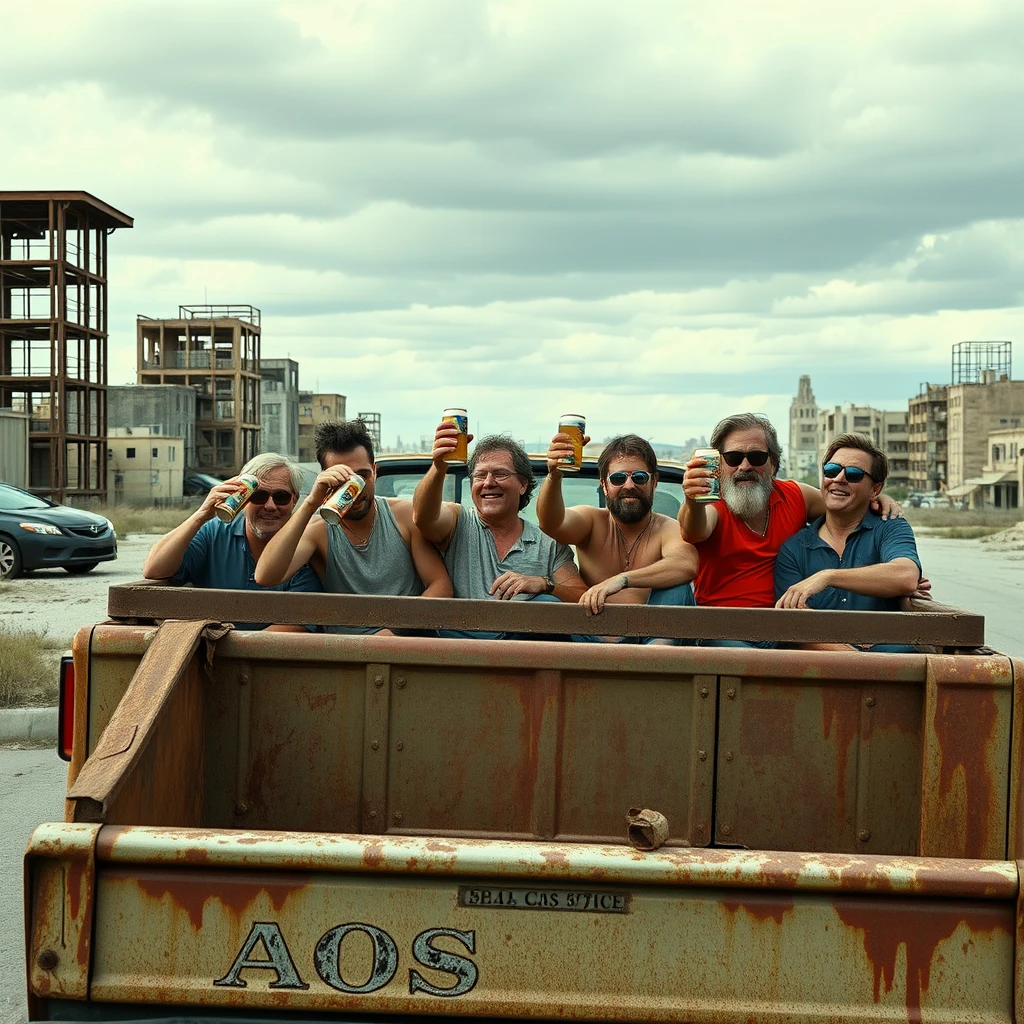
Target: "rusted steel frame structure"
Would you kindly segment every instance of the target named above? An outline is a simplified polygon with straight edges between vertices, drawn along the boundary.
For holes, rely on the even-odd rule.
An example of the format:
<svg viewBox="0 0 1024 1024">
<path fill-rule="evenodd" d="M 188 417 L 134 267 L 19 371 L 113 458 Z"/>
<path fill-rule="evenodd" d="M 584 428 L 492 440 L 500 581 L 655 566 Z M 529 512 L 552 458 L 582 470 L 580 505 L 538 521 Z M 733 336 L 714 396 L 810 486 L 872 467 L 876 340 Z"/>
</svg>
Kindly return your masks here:
<svg viewBox="0 0 1024 1024">
<path fill-rule="evenodd" d="M 590 616 L 578 605 L 557 602 L 506 602 L 245 591 L 185 589 L 144 582 L 110 587 L 107 614 L 118 619 L 156 620 L 197 618 L 221 621 L 270 622 L 315 625 L 337 624 L 429 630 L 439 628 L 556 635 L 589 634 L 645 637 L 769 640 L 796 642 L 896 643 L 935 646 L 947 649 L 974 649 L 984 645 L 984 617 L 928 602 L 919 602 L 916 607 L 929 610 L 896 613 L 627 605 L 607 605 L 599 616 Z"/>
<path fill-rule="evenodd" d="M 1022 849 L 1021 719 L 1014 706 L 1014 676 L 1022 666 L 1002 656 L 897 655 L 821 652 L 810 672 L 803 652 L 231 632 L 218 639 L 205 623 L 168 621 L 161 627 L 103 625 L 81 631 L 75 641 L 76 673 L 89 680 L 90 694 L 76 689 L 75 746 L 69 778 L 69 819 L 119 824 L 623 843 L 627 807 L 652 806 L 669 818 L 669 844 L 852 854 L 1018 860 Z M 170 771 L 178 784 L 164 792 L 152 779 Z"/>
<path fill-rule="evenodd" d="M 65 1017 L 74 1016 L 73 1000 L 166 1011 L 224 1008 L 439 1014 L 454 1016 L 590 1019 L 633 1021 L 793 1022 L 1016 1021 L 1024 1012 L 1020 962 L 1018 865 L 1005 862 L 845 857 L 727 850 L 662 850 L 647 854 L 617 847 L 490 841 L 449 843 L 433 839 L 186 830 L 70 824 L 42 826 L 34 835 L 26 863 L 30 1015 L 39 1019 L 58 998 Z M 448 936 L 435 946 L 461 956 L 457 972 L 424 955 L 425 936 L 440 934 Z M 583 899 L 616 911 L 566 911 L 566 901 Z"/>
<path fill-rule="evenodd" d="M 115 228 L 132 228 L 133 219 L 85 192 L 0 192 L 0 406 L 23 411 L 30 416 L 29 489 L 62 502 L 67 496 L 107 498 L 107 237 Z"/>
</svg>

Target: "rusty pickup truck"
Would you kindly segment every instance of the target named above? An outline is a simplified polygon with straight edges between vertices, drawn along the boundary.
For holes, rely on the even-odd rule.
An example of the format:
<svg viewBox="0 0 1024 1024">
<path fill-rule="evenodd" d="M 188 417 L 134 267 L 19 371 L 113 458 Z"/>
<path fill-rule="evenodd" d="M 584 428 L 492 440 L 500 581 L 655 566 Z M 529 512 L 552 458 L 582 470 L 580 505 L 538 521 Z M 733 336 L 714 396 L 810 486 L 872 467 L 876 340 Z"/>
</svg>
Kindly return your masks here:
<svg viewBox="0 0 1024 1024">
<path fill-rule="evenodd" d="M 39 827 L 26 852 L 27 985 L 32 1020 L 396 1020 L 400 1015 L 675 1022 L 1006 1022 L 1024 1020 L 1024 922 L 1021 901 L 1024 664 L 986 649 L 981 618 L 947 609 L 890 614 L 608 606 L 600 630 L 610 634 L 910 642 L 935 653 L 906 654 L 242 632 L 223 624 L 250 620 L 473 628 L 563 635 L 595 629 L 578 606 L 208 591 L 132 584 L 110 589 L 110 621 L 78 632 L 64 682 L 63 739 L 70 760 L 66 821 Z M 659 812 L 669 823 L 665 844 L 645 852 L 627 841 L 626 816 L 637 807 Z"/>
</svg>

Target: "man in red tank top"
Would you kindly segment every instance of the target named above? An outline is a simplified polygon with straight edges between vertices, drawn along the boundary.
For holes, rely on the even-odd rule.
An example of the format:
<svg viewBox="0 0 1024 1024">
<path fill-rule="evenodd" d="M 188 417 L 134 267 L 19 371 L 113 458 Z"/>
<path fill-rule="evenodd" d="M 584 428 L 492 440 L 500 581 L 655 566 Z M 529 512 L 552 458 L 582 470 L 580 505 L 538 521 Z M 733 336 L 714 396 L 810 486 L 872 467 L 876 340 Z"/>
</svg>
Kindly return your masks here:
<svg viewBox="0 0 1024 1024">
<path fill-rule="evenodd" d="M 697 547 L 700 560 L 695 586 L 697 605 L 744 607 L 774 607 L 774 560 L 783 542 L 825 511 L 820 491 L 804 483 L 776 479 L 782 451 L 774 427 L 767 418 L 750 412 L 725 417 L 715 428 L 709 444 L 721 453 L 720 477 L 721 501 L 702 504 L 697 497 L 709 493 L 712 474 L 701 458 L 690 459 L 684 474 L 683 488 L 686 499 L 678 514 L 683 539 Z M 889 499 L 882 499 L 883 515 L 899 515 L 899 506 Z M 745 641 L 713 641 L 718 644 L 749 646 Z M 756 646 L 775 646 L 766 640 Z"/>
</svg>

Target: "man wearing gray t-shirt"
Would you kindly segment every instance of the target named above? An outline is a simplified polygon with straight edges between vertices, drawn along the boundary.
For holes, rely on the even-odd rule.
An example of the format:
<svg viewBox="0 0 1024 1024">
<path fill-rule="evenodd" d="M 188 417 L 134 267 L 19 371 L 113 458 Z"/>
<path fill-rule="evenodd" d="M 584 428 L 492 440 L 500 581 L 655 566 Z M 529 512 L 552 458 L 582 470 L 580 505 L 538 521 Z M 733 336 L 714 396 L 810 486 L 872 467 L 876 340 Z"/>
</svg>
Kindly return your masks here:
<svg viewBox="0 0 1024 1024">
<path fill-rule="evenodd" d="M 423 535 L 442 551 L 456 598 L 508 600 L 520 594 L 528 596 L 547 594 L 568 602 L 576 602 L 586 589 L 568 546 L 557 543 L 518 514 L 528 504 L 536 483 L 530 460 L 523 448 L 508 436 L 492 435 L 477 442 L 467 464 L 473 507 L 467 509 L 456 503 L 441 501 L 447 465 L 444 457 L 455 450 L 458 436 L 455 425 L 443 421 L 436 430 L 430 465 L 413 498 L 413 520 Z"/>
</svg>

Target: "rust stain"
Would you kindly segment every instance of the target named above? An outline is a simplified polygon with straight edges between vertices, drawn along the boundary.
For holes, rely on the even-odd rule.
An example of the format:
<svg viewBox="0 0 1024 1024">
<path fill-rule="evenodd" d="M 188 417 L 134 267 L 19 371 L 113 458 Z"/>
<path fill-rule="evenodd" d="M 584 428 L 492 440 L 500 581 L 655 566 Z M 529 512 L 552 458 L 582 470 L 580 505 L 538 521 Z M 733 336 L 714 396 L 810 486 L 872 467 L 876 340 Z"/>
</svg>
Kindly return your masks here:
<svg viewBox="0 0 1024 1024">
<path fill-rule="evenodd" d="M 113 872 L 110 877 L 126 881 L 131 880 L 148 896 L 157 901 L 169 897 L 173 903 L 185 911 L 194 931 L 198 932 L 202 925 L 205 903 L 211 899 L 216 899 L 230 912 L 239 916 L 263 893 L 268 897 L 275 912 L 279 913 L 288 898 L 308 887 L 308 880 L 296 875 L 255 876 L 251 879 L 240 873 L 219 871 L 201 873 L 147 871 L 133 868 L 131 872 Z"/>
<path fill-rule="evenodd" d="M 329 707 L 333 710 L 337 702 L 337 694 L 332 692 L 315 695 L 309 692 L 308 688 L 304 687 L 300 692 L 307 702 L 310 711 L 317 711 Z"/>
<path fill-rule="evenodd" d="M 821 688 L 824 739 L 829 743 L 834 728 L 836 735 L 834 742 L 836 754 L 836 797 L 839 821 L 847 818 L 846 797 L 846 778 L 851 747 L 860 732 L 860 712 L 858 695 L 836 687 L 826 685 Z"/>
<path fill-rule="evenodd" d="M 993 821 L 994 781 L 987 753 L 995 745 L 999 714 L 994 694 L 987 689 L 951 690 L 940 682 L 935 727 L 941 750 L 939 781 L 939 799 L 946 807 L 956 789 L 962 787 L 964 807 L 958 809 L 965 817 L 964 849 L 957 852 L 961 857 L 984 856 L 987 849 L 987 840 Z"/>
<path fill-rule="evenodd" d="M 369 843 L 364 846 L 362 854 L 362 864 L 368 868 L 374 869 L 380 866 L 384 858 L 384 854 L 382 845 L 378 843 Z"/>
<path fill-rule="evenodd" d="M 426 842 L 425 848 L 432 852 L 449 853 L 454 854 L 459 852 L 460 847 L 438 840 Z"/>
<path fill-rule="evenodd" d="M 921 994 L 929 989 L 932 967 L 939 944 L 951 938 L 962 922 L 972 934 L 990 931 L 1010 932 L 1006 911 L 999 908 L 981 910 L 969 904 L 948 904 L 940 906 L 887 900 L 884 905 L 876 906 L 838 901 L 834 905 L 837 915 L 846 926 L 863 932 L 863 946 L 873 971 L 873 995 L 875 1003 L 879 1003 L 883 987 L 886 994 L 893 989 L 899 947 L 903 944 L 906 954 L 906 1005 L 910 1019 L 920 1020 Z"/>
<path fill-rule="evenodd" d="M 76 859 L 66 861 L 66 890 L 68 894 L 69 913 L 72 921 L 77 922 L 81 911 L 81 894 L 87 866 L 84 861 Z"/>
<path fill-rule="evenodd" d="M 755 897 L 747 898 L 741 901 L 720 901 L 720 905 L 729 913 L 735 916 L 741 910 L 745 912 L 756 921 L 765 922 L 772 920 L 777 925 L 781 926 L 784 916 L 795 909 L 793 897 Z"/>
</svg>

